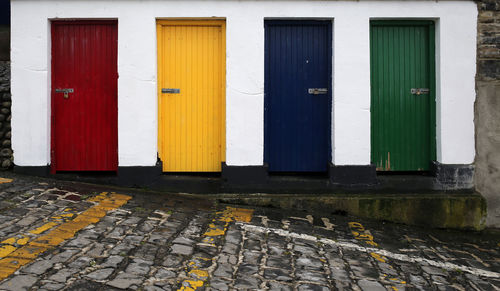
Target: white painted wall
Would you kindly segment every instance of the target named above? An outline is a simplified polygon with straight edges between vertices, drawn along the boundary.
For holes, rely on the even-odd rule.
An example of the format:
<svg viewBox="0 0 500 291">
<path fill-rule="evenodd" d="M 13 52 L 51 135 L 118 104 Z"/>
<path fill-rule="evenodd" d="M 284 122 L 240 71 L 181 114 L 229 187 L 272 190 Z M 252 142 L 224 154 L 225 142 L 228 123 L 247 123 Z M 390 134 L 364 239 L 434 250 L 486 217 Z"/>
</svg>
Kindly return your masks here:
<svg viewBox="0 0 500 291">
<path fill-rule="evenodd" d="M 237 1 L 233 0 L 219 1 L 101 0 L 12 0 L 12 126 L 12 144 L 16 166 L 38 166 L 50 164 L 50 41 L 49 18 L 113 18 L 119 21 L 118 69 L 119 75 L 119 166 L 150 166 L 155 164 L 157 151 L 156 36 L 155 19 L 171 17 L 224 17 L 227 21 L 227 153 L 226 160 L 228 165 L 263 165 L 264 18 L 323 18 L 334 19 L 333 57 L 334 89 L 332 142 L 333 147 L 332 162 L 338 165 L 366 165 L 370 163 L 370 92 L 369 19 L 401 18 L 438 19 L 437 32 L 437 112 L 438 161 L 449 164 L 473 163 L 474 157 L 474 134 L 473 119 L 477 10 L 473 1 Z"/>
</svg>

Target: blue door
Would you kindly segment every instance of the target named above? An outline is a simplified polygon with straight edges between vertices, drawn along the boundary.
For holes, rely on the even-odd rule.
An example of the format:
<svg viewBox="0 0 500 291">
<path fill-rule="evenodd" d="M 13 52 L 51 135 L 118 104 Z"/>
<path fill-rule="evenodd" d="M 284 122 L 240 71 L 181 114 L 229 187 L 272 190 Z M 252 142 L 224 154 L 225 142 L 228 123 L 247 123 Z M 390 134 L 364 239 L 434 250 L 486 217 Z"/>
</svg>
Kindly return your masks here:
<svg viewBox="0 0 500 291">
<path fill-rule="evenodd" d="M 269 171 L 278 172 L 319 172 L 326 171 L 330 160 L 331 96 L 331 65 L 332 61 L 331 44 L 331 21 L 265 21 L 265 161 L 269 167 Z"/>
</svg>

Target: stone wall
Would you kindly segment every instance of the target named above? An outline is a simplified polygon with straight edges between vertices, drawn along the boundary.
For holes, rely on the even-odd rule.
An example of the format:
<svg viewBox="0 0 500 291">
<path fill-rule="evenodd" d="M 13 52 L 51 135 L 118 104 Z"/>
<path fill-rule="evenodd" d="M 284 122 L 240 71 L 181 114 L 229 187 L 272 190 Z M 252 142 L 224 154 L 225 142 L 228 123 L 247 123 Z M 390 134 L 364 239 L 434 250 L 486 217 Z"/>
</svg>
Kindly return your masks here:
<svg viewBox="0 0 500 291">
<path fill-rule="evenodd" d="M 11 104 L 10 81 L 10 62 L 6 61 L 1 61 L 0 64 L 0 166 L 3 170 L 11 167 L 13 163 L 13 153 L 11 147 Z"/>
<path fill-rule="evenodd" d="M 475 177 L 476 189 L 486 198 L 488 210 L 487 227 L 500 227 L 500 2 L 496 0 L 480 0 L 478 4 L 479 15 L 478 26 L 478 53 L 476 82 L 477 96 L 475 107 L 476 149 L 476 172 Z"/>
</svg>

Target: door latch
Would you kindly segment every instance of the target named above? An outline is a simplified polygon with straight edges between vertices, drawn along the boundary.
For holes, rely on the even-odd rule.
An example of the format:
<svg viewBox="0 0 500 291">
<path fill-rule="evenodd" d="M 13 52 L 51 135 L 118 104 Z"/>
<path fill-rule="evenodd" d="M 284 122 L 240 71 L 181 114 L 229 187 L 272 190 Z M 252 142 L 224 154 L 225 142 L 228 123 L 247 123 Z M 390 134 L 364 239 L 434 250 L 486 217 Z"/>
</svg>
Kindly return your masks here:
<svg viewBox="0 0 500 291">
<path fill-rule="evenodd" d="M 69 93 L 74 93 L 74 89 L 72 88 L 65 88 L 63 89 L 55 89 L 55 92 L 58 93 L 63 93 L 63 97 L 66 99 L 70 98 L 69 97 Z"/>
<path fill-rule="evenodd" d="M 328 90 L 327 88 L 309 88 L 308 91 L 308 93 L 314 95 L 323 94 L 327 94 Z"/>
<path fill-rule="evenodd" d="M 163 93 L 178 94 L 180 93 L 180 89 L 174 88 L 162 88 L 161 91 Z"/>
<path fill-rule="evenodd" d="M 425 94 L 429 94 L 430 90 L 429 88 L 411 88 L 410 92 L 412 93 L 410 94 L 418 95 Z"/>
</svg>

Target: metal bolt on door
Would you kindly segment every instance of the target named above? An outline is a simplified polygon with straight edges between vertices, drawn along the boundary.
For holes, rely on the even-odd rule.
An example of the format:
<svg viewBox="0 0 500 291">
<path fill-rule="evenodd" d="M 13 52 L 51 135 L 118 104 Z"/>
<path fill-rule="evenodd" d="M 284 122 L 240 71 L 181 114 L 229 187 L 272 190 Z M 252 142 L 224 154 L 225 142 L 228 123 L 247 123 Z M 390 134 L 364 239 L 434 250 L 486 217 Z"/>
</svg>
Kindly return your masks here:
<svg viewBox="0 0 500 291">
<path fill-rule="evenodd" d="M 372 21 L 370 34 L 371 44 L 371 161 L 376 165 L 378 171 L 429 171 L 430 162 L 435 159 L 435 108 L 434 25 L 432 21 Z"/>
</svg>

